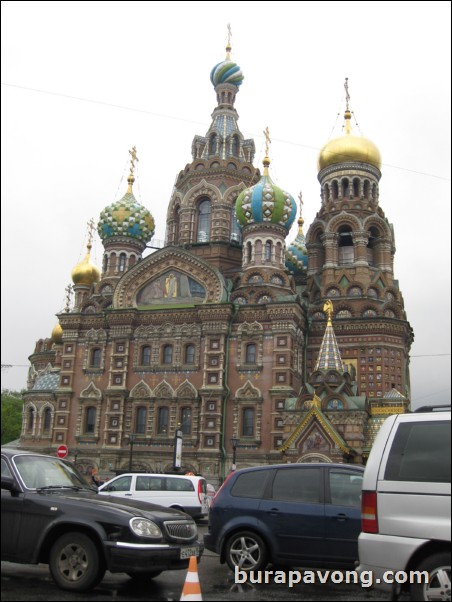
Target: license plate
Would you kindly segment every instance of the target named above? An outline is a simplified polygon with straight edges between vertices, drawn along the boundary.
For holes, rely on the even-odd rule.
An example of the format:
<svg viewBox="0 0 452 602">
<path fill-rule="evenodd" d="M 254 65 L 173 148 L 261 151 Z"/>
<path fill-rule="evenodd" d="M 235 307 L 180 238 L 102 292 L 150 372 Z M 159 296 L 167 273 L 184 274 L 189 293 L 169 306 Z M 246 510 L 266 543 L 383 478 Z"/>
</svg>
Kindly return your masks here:
<svg viewBox="0 0 452 602">
<path fill-rule="evenodd" d="M 199 547 L 189 547 L 185 548 L 181 548 L 180 551 L 180 558 L 183 559 L 187 559 L 191 557 L 192 556 L 199 557 Z"/>
</svg>

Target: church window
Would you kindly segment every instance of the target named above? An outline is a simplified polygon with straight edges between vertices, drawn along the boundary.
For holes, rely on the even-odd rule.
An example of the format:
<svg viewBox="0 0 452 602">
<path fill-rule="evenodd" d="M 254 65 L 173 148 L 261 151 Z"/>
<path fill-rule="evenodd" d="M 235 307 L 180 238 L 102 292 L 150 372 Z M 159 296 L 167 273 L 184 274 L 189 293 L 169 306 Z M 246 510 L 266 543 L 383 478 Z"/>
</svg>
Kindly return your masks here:
<svg viewBox="0 0 452 602">
<path fill-rule="evenodd" d="M 43 427 L 43 432 L 47 433 L 48 432 L 50 431 L 51 425 L 51 412 L 50 408 L 46 408 L 44 412 Z"/>
<path fill-rule="evenodd" d="M 339 237 L 338 260 L 340 265 L 352 264 L 354 261 L 354 247 L 352 237 L 352 232 L 350 226 L 342 226 L 339 231 Z"/>
<path fill-rule="evenodd" d="M 179 240 L 180 226 L 180 207 L 176 205 L 174 212 L 174 221 L 173 240 L 174 244 L 177 244 Z"/>
<path fill-rule="evenodd" d="M 242 436 L 249 437 L 254 436 L 254 430 L 255 410 L 252 408 L 244 408 L 242 414 Z"/>
<path fill-rule="evenodd" d="M 185 351 L 185 364 L 194 364 L 195 358 L 195 346 L 191 344 L 190 344 L 186 346 Z"/>
<path fill-rule="evenodd" d="M 345 197 L 349 197 L 350 191 L 349 179 L 345 178 L 342 181 L 342 196 Z"/>
<path fill-rule="evenodd" d="M 33 432 L 34 422 L 34 410 L 33 408 L 29 408 L 28 413 L 27 426 L 27 430 L 31 432 L 32 430 Z"/>
<path fill-rule="evenodd" d="M 246 357 L 245 362 L 248 364 L 255 364 L 256 362 L 256 344 L 252 343 L 246 345 Z"/>
<path fill-rule="evenodd" d="M 107 272 L 109 263 L 109 258 L 107 254 L 104 255 L 103 269 L 104 273 Z"/>
<path fill-rule="evenodd" d="M 163 359 L 162 363 L 166 365 L 171 364 L 172 364 L 173 358 L 173 346 L 171 345 L 165 345 L 163 348 L 162 361 Z"/>
<path fill-rule="evenodd" d="M 121 272 L 125 271 L 126 263 L 126 255 L 125 253 L 121 253 L 119 257 L 119 271 Z"/>
<path fill-rule="evenodd" d="M 181 430 L 184 435 L 190 435 L 191 433 L 191 408 L 189 407 L 185 407 L 181 409 L 180 423 L 181 421 Z"/>
<path fill-rule="evenodd" d="M 214 155 L 217 154 L 218 144 L 218 137 L 216 134 L 212 134 L 210 138 L 210 147 L 209 151 L 210 155 Z"/>
<path fill-rule="evenodd" d="M 238 220 L 237 219 L 235 207 L 233 207 L 231 213 L 231 236 L 230 238 L 232 242 L 242 243 L 241 242 L 242 238 L 241 235 L 241 231 Z"/>
<path fill-rule="evenodd" d="M 206 242 L 210 240 L 211 222 L 211 203 L 209 199 L 204 197 L 201 201 L 198 206 L 198 217 L 197 238 L 197 242 Z"/>
<path fill-rule="evenodd" d="M 145 434 L 146 430 L 146 425 L 147 411 L 145 407 L 138 407 L 136 413 L 135 433 L 140 434 Z"/>
<path fill-rule="evenodd" d="M 358 178 L 354 178 L 353 183 L 353 196 L 355 197 L 359 197 L 360 195 L 359 191 L 360 187 L 360 182 Z"/>
<path fill-rule="evenodd" d="M 272 243 L 269 241 L 268 240 L 265 244 L 265 260 L 267 261 L 271 261 L 272 251 Z"/>
<path fill-rule="evenodd" d="M 94 434 L 95 430 L 96 414 L 96 408 L 92 407 L 88 407 L 86 410 L 85 417 L 85 434 Z"/>
<path fill-rule="evenodd" d="M 364 197 L 365 199 L 369 199 L 370 191 L 370 184 L 368 180 L 365 180 L 364 183 Z"/>
<path fill-rule="evenodd" d="M 142 347 L 141 352 L 141 360 L 140 364 L 143 366 L 150 366 L 151 360 L 151 347 L 147 345 Z"/>
<path fill-rule="evenodd" d="M 332 184 L 332 192 L 333 200 L 334 200 L 338 199 L 339 191 L 339 186 L 337 181 L 335 179 Z"/>
<path fill-rule="evenodd" d="M 91 359 L 90 366 L 93 368 L 99 368 L 101 364 L 101 349 L 99 348 L 93 348 L 91 352 Z"/>
<path fill-rule="evenodd" d="M 238 157 L 239 142 L 237 136 L 233 136 L 232 139 L 231 150 L 231 154 L 236 157 Z"/>
<path fill-rule="evenodd" d="M 169 414 L 169 409 L 166 407 L 160 407 L 158 411 L 158 427 L 157 425 L 158 431 L 157 429 L 158 434 L 167 434 L 168 432 Z"/>
</svg>

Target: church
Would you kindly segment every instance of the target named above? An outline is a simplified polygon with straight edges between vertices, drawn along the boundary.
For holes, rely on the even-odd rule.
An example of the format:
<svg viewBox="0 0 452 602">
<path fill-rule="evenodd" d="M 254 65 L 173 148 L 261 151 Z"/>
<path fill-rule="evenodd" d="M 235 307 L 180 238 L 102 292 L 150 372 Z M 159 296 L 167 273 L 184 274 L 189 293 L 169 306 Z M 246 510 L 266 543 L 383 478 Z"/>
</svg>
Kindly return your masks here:
<svg viewBox="0 0 452 602">
<path fill-rule="evenodd" d="M 69 456 L 86 475 L 99 473 L 103 479 L 128 470 L 158 472 L 177 470 L 201 474 L 214 484 L 221 483 L 232 468 L 283 462 L 322 462 L 365 463 L 378 429 L 387 415 L 410 410 L 409 352 L 414 337 L 394 272 L 395 232 L 380 204 L 381 155 L 375 143 L 353 132 L 347 80 L 343 135 L 326 142 L 317 159 L 321 202 L 315 219 L 304 234 L 301 195 L 299 201 L 272 181 L 268 129 L 262 171 L 254 166 L 255 144 L 240 132 L 235 102 L 244 77 L 239 66 L 232 59 L 229 41 L 225 59 L 214 66 L 209 76 L 217 97 L 208 132 L 193 137 L 190 162 L 179 172 L 168 204 L 165 245 L 149 253 L 155 228 L 153 216 L 134 196 L 136 148 L 130 150 L 130 171 L 125 195 L 102 210 L 96 227 L 104 249 L 102 267 L 95 267 L 90 257 L 94 223 L 91 227 L 86 256 L 72 271 L 73 288 L 50 336 L 39 340 L 31 353 L 20 446 L 54 455 L 58 447 L 67 446 Z M 298 233 L 293 241 L 286 240 L 298 214 Z"/>
</svg>

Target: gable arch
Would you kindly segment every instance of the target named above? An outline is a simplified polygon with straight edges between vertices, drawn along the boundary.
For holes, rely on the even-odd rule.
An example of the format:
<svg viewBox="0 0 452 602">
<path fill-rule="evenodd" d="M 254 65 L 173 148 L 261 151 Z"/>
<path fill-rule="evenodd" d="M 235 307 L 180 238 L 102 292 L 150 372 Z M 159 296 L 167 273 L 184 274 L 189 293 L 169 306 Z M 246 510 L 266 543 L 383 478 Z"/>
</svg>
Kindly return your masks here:
<svg viewBox="0 0 452 602">
<path fill-rule="evenodd" d="M 140 399 L 149 398 L 153 396 L 152 390 L 147 383 L 144 382 L 144 380 L 139 381 L 132 389 L 129 396 L 132 398 Z"/>
<path fill-rule="evenodd" d="M 384 219 L 377 215 L 373 214 L 365 219 L 363 222 L 363 230 L 370 230 L 371 228 L 375 228 L 379 234 L 380 237 L 388 237 L 392 238 L 391 229 L 389 225 Z"/>
<path fill-rule="evenodd" d="M 356 216 L 346 212 L 342 211 L 339 215 L 334 217 L 327 225 L 325 233 L 337 233 L 338 229 L 343 226 L 349 226 L 353 230 L 357 231 L 361 231 L 363 227 L 361 221 Z"/>
<path fill-rule="evenodd" d="M 164 399 L 173 399 L 175 396 L 175 392 L 172 386 L 164 379 L 154 390 L 154 397 Z"/>
<path fill-rule="evenodd" d="M 176 395 L 178 398 L 189 399 L 196 399 L 198 395 L 197 389 L 186 379 L 176 390 Z"/>
<path fill-rule="evenodd" d="M 222 195 L 219 188 L 204 179 L 188 191 L 184 197 L 182 203 L 183 207 L 195 208 L 197 201 L 200 197 L 206 196 L 210 198 L 212 204 L 216 204 L 221 201 Z"/>
</svg>

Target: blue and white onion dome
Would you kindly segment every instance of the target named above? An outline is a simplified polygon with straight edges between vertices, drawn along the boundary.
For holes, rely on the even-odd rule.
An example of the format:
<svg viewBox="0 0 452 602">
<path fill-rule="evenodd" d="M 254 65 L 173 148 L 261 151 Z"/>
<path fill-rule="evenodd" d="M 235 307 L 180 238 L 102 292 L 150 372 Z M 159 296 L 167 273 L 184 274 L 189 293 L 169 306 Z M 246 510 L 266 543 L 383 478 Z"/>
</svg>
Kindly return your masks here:
<svg viewBox="0 0 452 602">
<path fill-rule="evenodd" d="M 296 217 L 296 203 L 291 195 L 274 184 L 270 177 L 268 168 L 270 164 L 270 159 L 266 156 L 263 161 L 264 169 L 264 174 L 257 184 L 241 192 L 238 197 L 236 203 L 236 212 L 237 218 L 241 226 L 245 226 L 258 223 L 270 223 L 277 224 L 284 227 L 288 233 Z"/>
<path fill-rule="evenodd" d="M 211 72 L 210 77 L 212 83 L 215 88 L 220 84 L 232 84 L 238 87 L 243 83 L 244 76 L 239 66 L 234 62 L 230 58 L 231 47 L 229 43 L 226 47 L 226 59 L 214 66 Z"/>
<path fill-rule="evenodd" d="M 286 259 L 285 264 L 287 269 L 292 273 L 296 275 L 301 274 L 306 271 L 308 264 L 308 257 L 305 237 L 303 233 L 303 228 L 304 220 L 300 214 L 298 221 L 298 232 L 296 237 L 292 243 L 288 247 L 286 253 Z"/>
<path fill-rule="evenodd" d="M 132 192 L 133 176 L 129 176 L 128 181 L 129 186 L 125 195 L 118 201 L 108 206 L 101 212 L 98 224 L 98 232 L 103 243 L 114 237 L 127 237 L 139 241 L 145 245 L 149 242 L 154 234 L 155 228 L 155 224 L 154 219 L 149 211 L 137 201 Z"/>
</svg>

